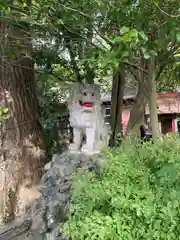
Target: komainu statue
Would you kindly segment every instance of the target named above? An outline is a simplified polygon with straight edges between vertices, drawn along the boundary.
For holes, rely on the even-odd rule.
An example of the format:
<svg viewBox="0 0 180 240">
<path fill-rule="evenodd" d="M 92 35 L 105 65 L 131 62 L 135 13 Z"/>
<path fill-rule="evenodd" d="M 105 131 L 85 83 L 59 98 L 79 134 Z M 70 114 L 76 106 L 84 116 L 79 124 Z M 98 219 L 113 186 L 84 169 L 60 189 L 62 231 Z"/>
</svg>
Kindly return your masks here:
<svg viewBox="0 0 180 240">
<path fill-rule="evenodd" d="M 72 151 L 78 151 L 80 150 L 84 153 L 88 154 L 99 153 L 101 148 L 108 146 L 109 139 L 107 125 L 105 125 L 104 118 L 102 111 L 101 103 L 100 98 L 100 89 L 98 85 L 94 84 L 78 84 L 78 83 L 73 86 L 72 91 L 71 97 L 70 97 L 68 106 L 70 118 L 70 125 L 72 126 L 73 130 L 74 139 L 72 144 L 70 144 L 69 149 Z M 86 140 L 84 146 L 82 140 L 85 135 Z"/>
</svg>

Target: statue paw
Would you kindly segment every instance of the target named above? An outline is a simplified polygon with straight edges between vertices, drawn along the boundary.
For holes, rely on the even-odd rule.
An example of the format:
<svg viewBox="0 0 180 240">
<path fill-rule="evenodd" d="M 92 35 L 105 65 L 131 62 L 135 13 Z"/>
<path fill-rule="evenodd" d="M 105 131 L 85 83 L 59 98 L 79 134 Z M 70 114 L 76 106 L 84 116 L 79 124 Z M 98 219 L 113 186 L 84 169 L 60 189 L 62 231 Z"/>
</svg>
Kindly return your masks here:
<svg viewBox="0 0 180 240">
<path fill-rule="evenodd" d="M 69 150 L 72 151 L 79 151 L 80 150 L 78 145 L 74 143 L 73 143 L 69 145 Z"/>
<path fill-rule="evenodd" d="M 81 149 L 82 152 L 87 152 L 91 150 L 92 149 L 89 149 L 88 145 L 84 144 Z"/>
<path fill-rule="evenodd" d="M 84 153 L 89 155 L 98 153 L 101 152 L 97 149 L 90 148 L 89 146 L 85 144 L 85 145 L 82 146 L 81 151 Z"/>
</svg>

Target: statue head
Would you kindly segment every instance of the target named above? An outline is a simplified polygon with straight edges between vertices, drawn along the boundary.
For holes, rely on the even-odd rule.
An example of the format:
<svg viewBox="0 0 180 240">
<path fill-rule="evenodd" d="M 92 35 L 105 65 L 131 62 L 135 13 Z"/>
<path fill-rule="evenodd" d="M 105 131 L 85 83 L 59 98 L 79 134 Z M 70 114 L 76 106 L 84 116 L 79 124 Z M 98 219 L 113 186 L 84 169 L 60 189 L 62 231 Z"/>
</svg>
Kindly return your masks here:
<svg viewBox="0 0 180 240">
<path fill-rule="evenodd" d="M 91 110 L 93 110 L 95 106 L 100 106 L 100 87 L 96 84 L 80 84 L 78 83 L 74 85 L 72 89 L 72 96 L 71 101 L 79 105 L 78 107 L 79 107 L 86 111 Z"/>
</svg>

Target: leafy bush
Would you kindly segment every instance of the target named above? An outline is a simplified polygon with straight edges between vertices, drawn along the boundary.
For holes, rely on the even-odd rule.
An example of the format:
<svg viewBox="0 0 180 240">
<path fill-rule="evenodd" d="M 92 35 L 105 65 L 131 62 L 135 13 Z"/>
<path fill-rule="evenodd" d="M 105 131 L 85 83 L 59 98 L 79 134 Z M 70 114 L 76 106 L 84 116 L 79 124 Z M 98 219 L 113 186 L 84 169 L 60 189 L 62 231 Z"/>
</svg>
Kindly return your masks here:
<svg viewBox="0 0 180 240">
<path fill-rule="evenodd" d="M 99 175 L 91 172 L 79 172 L 77 175 L 73 185 L 73 203 L 70 208 L 69 219 L 62 231 L 74 240 L 130 240 L 175 239 L 179 239 L 180 233 L 180 143 L 177 144 L 167 141 L 158 141 L 154 144 L 148 143 L 138 147 L 132 146 L 111 150 L 107 155 L 108 166 L 103 173 Z"/>
<path fill-rule="evenodd" d="M 60 83 L 57 82 L 50 79 L 48 75 L 44 74 L 45 75 L 37 75 L 37 93 L 39 101 L 40 113 L 40 119 L 44 129 L 46 143 L 49 151 L 51 155 L 60 151 L 60 141 L 58 131 L 58 126 L 59 122 L 58 117 L 66 111 L 64 104 L 60 104 L 61 96 L 62 91 L 67 92 L 61 87 Z"/>
</svg>

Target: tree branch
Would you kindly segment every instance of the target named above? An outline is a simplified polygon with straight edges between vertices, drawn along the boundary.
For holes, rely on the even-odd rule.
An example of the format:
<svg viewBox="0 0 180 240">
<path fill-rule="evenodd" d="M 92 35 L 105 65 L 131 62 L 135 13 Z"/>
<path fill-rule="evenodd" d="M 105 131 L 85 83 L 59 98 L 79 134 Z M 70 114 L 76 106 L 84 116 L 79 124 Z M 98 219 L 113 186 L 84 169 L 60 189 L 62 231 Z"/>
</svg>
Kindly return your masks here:
<svg viewBox="0 0 180 240">
<path fill-rule="evenodd" d="M 129 67 L 130 72 L 134 78 L 138 83 L 139 80 L 138 75 L 131 66 L 130 69 Z"/>
<path fill-rule="evenodd" d="M 169 17 L 174 18 L 179 18 L 180 16 L 180 14 L 176 15 L 172 15 L 166 12 L 158 6 L 159 5 L 154 4 L 156 8 L 157 8 L 164 14 Z"/>
<path fill-rule="evenodd" d="M 9 5 L 10 9 L 17 11 L 19 13 L 23 13 L 27 15 L 28 15 L 29 11 L 25 10 L 14 5 Z"/>
<path fill-rule="evenodd" d="M 68 80 L 63 79 L 57 75 L 53 72 L 51 72 L 50 75 L 54 76 L 56 78 L 60 81 L 62 82 L 66 82 Z M 71 81 L 74 82 L 76 81 Z"/>
<path fill-rule="evenodd" d="M 156 75 L 155 80 L 158 81 L 159 77 L 160 79 L 161 74 L 163 71 L 166 65 L 166 64 L 162 65 L 161 65 L 159 69 L 159 70 Z"/>
<path fill-rule="evenodd" d="M 67 48 L 69 52 L 71 60 L 71 65 L 72 63 L 73 68 L 76 78 L 76 79 L 78 82 L 82 82 L 82 78 L 80 74 L 80 70 L 77 65 L 77 62 L 76 62 L 74 54 L 69 42 L 66 43 L 67 47 Z"/>
<path fill-rule="evenodd" d="M 111 47 L 113 43 L 113 41 L 112 41 L 106 37 L 101 34 L 94 26 L 93 29 L 103 40 L 105 40 Z"/>
<path fill-rule="evenodd" d="M 64 8 L 73 12 L 75 12 L 89 19 L 94 20 L 96 20 L 94 18 L 87 14 L 86 14 L 83 12 L 74 8 L 72 8 L 60 3 L 57 3 Z"/>
<path fill-rule="evenodd" d="M 96 48 L 99 48 L 97 45 L 90 41 L 88 41 L 90 40 L 80 34 L 70 29 L 69 28 L 66 24 L 64 27 L 69 33 L 74 34 L 82 39 L 83 39 L 90 44 Z"/>
<path fill-rule="evenodd" d="M 95 19 L 89 15 L 86 14 L 81 11 L 78 10 L 64 5 L 59 3 L 59 5 L 66 9 L 77 13 L 91 20 L 95 21 Z M 112 45 L 113 42 L 111 40 L 104 36 L 100 33 L 99 32 L 94 26 L 93 29 L 103 40 L 105 40 L 108 44 Z"/>
<path fill-rule="evenodd" d="M 148 71 L 140 67 L 133 63 L 129 62 L 121 62 L 124 63 L 124 64 L 137 69 L 147 74 L 148 74 Z"/>
</svg>

